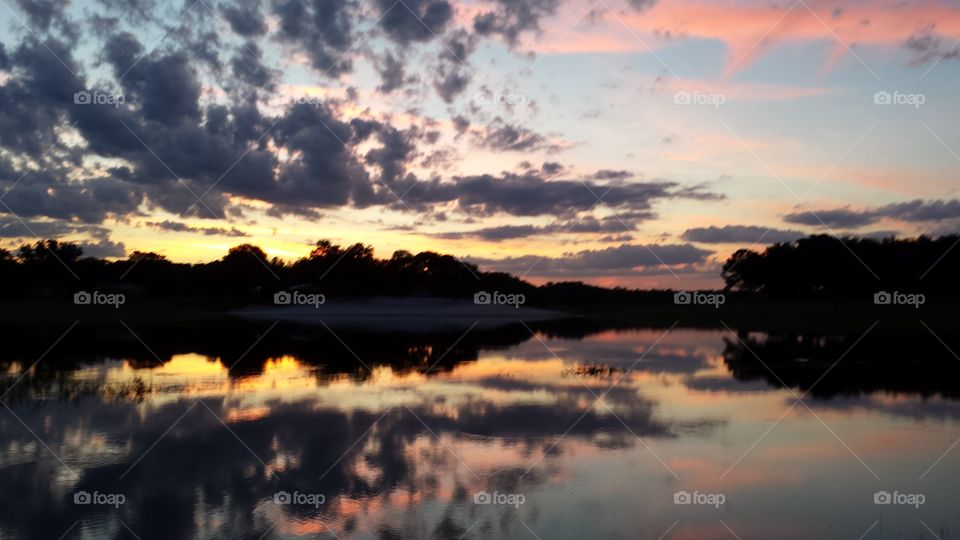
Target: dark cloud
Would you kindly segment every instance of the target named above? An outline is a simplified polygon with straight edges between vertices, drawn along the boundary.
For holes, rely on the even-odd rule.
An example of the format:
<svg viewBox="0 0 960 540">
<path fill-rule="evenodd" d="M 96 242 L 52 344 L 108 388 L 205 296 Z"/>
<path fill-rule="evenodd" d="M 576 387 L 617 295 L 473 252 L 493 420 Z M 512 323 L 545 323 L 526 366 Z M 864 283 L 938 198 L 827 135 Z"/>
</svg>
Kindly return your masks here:
<svg viewBox="0 0 960 540">
<path fill-rule="evenodd" d="M 18 239 L 25 242 L 32 242 L 40 238 L 59 238 L 65 236 L 79 236 L 89 238 L 89 240 L 75 240 L 82 249 L 85 256 L 92 257 L 125 257 L 125 248 L 123 243 L 110 241 L 108 228 L 102 226 L 78 223 L 62 220 L 21 218 L 8 214 L 0 213 L 0 238 Z"/>
<path fill-rule="evenodd" d="M 269 69 L 263 65 L 261 60 L 262 54 L 258 46 L 254 42 L 249 42 L 237 50 L 231 62 L 232 72 L 237 79 L 252 86 L 269 90 L 273 88 L 273 81 L 274 73 Z"/>
<path fill-rule="evenodd" d="M 651 7 L 655 4 L 657 0 L 628 0 L 628 2 L 633 9 L 639 12 L 644 11 Z"/>
<path fill-rule="evenodd" d="M 857 228 L 871 224 L 879 220 L 881 217 L 872 212 L 859 211 L 853 210 L 848 207 L 838 209 L 826 210 L 793 212 L 784 216 L 785 222 L 807 225 L 846 228 Z"/>
<path fill-rule="evenodd" d="M 482 148 L 498 151 L 525 151 L 544 150 L 550 152 L 560 151 L 560 146 L 550 142 L 545 136 L 524 127 L 510 124 L 497 117 L 486 129 L 476 134 L 475 143 Z"/>
<path fill-rule="evenodd" d="M 618 216 L 622 221 L 648 218 L 653 201 L 676 198 L 715 199 L 721 196 L 709 192 L 682 187 L 672 181 L 608 185 L 586 180 L 548 180 L 543 176 L 532 173 L 517 174 L 505 173 L 498 176 L 486 175 L 455 177 L 453 182 L 443 182 L 432 180 L 397 186 L 401 192 L 406 192 L 405 202 L 416 209 L 417 205 L 456 201 L 460 210 L 473 215 L 506 214 L 520 216 L 553 215 L 571 217 L 580 212 L 586 212 L 602 205 L 622 212 Z"/>
<path fill-rule="evenodd" d="M 907 38 L 904 43 L 904 47 L 911 56 L 911 64 L 916 65 L 923 64 L 932 61 L 939 61 L 960 58 L 960 50 L 955 42 L 952 44 L 931 33 L 914 34 Z"/>
<path fill-rule="evenodd" d="M 260 2 L 257 0 L 239 0 L 230 5 L 221 6 L 221 12 L 223 16 L 229 23 L 233 31 L 242 36 L 247 37 L 262 35 L 267 32 L 267 26 L 265 18 L 260 8 Z"/>
<path fill-rule="evenodd" d="M 352 201 L 369 201 L 372 197 L 373 188 L 368 174 L 347 144 L 353 136 L 351 125 L 337 120 L 330 108 L 298 103 L 278 123 L 274 134 L 277 142 L 291 151 L 300 153 L 301 159 L 284 165 L 275 184 L 268 185 L 258 184 L 262 192 L 256 197 L 295 206 L 315 206 L 319 207 L 342 206 Z"/>
<path fill-rule="evenodd" d="M 477 34 L 485 36 L 492 35 L 499 35 L 511 46 L 515 46 L 521 34 L 525 32 L 541 32 L 540 21 L 543 17 L 551 15 L 555 12 L 559 2 L 558 0 L 494 0 L 494 9 L 478 15 L 474 18 L 473 27 Z"/>
<path fill-rule="evenodd" d="M 447 62 L 449 63 L 442 63 L 438 69 L 437 74 L 434 80 L 434 87 L 438 94 L 445 102 L 450 103 L 458 96 L 464 92 L 468 86 L 471 80 L 471 73 L 469 69 Z"/>
<path fill-rule="evenodd" d="M 64 10 L 69 4 L 69 2 L 56 0 L 18 0 L 17 4 L 26 15 L 29 25 L 36 30 L 48 30 L 53 22 L 63 17 Z"/>
<path fill-rule="evenodd" d="M 158 11 L 157 4 L 157 0 L 96 0 L 102 5 L 108 9 L 111 14 L 122 17 L 133 22 L 140 23 L 153 20 Z"/>
<path fill-rule="evenodd" d="M 70 234 L 86 234 L 101 238 L 107 237 L 109 233 L 108 229 L 100 226 L 74 223 L 62 220 L 20 218 L 3 212 L 0 216 L 0 238 L 30 238 L 34 237 L 47 238 L 59 237 Z"/>
<path fill-rule="evenodd" d="M 349 52 L 357 32 L 353 25 L 362 8 L 359 2 L 339 0 L 276 0 L 265 6 L 255 0 L 242 0 L 217 8 L 236 35 L 221 41 L 215 14 L 202 5 L 183 12 L 179 27 L 144 15 L 165 8 L 138 0 L 102 0 L 118 12 L 81 26 L 96 35 L 81 50 L 62 36 L 45 36 L 44 43 L 27 34 L 15 47 L 0 47 L 0 68 L 5 69 L 0 90 L 0 187 L 11 210 L 53 235 L 101 233 L 76 227 L 98 225 L 109 219 L 138 218 L 156 211 L 197 218 L 226 218 L 248 209 L 242 199 L 265 202 L 269 216 L 292 214 L 316 218 L 322 208 L 383 206 L 437 216 L 456 210 L 470 215 L 554 216 L 555 225 L 461 233 L 490 238 L 522 234 L 551 234 L 565 228 L 573 232 L 610 234 L 654 217 L 653 203 L 671 198 L 718 198 L 701 187 L 689 187 L 670 182 L 624 183 L 631 175 L 624 171 L 601 171 L 583 180 L 560 179 L 564 167 L 554 162 L 517 174 L 417 177 L 414 164 L 428 163 L 440 170 L 457 157 L 439 148 L 439 131 L 428 123 L 398 129 L 387 119 L 372 120 L 369 111 L 351 119 L 345 111 L 354 110 L 352 97 L 295 104 L 281 109 L 262 107 L 264 95 L 275 87 L 275 74 L 262 62 L 266 16 L 277 19 L 276 39 L 287 48 L 309 54 L 313 67 L 336 75 L 350 70 Z M 421 0 L 394 5 L 382 22 L 382 32 L 404 47 L 438 38 L 431 46 L 440 52 L 435 61 L 428 58 L 424 69 L 436 67 L 431 82 L 444 100 L 453 101 L 470 83 L 471 69 L 464 62 L 477 46 L 478 35 L 450 27 L 453 7 L 442 0 Z M 498 151 L 554 151 L 560 148 L 543 135 L 499 118 L 483 129 L 462 115 L 452 119 L 459 133 L 472 133 L 482 147 Z M 496 3 L 497 27 L 488 32 L 509 38 L 536 27 L 536 19 L 554 8 L 550 2 L 525 7 Z M 380 59 L 381 91 L 395 90 L 409 80 L 404 62 L 408 52 L 389 51 Z M 191 233 L 237 235 L 243 232 L 219 227 L 191 227 L 172 221 L 153 221 L 150 227 Z M 73 102 L 76 92 L 99 92 L 123 99 L 112 105 Z M 617 219 L 582 216 L 598 205 L 597 196 L 621 214 Z M 162 44 L 154 44 L 145 28 L 126 24 L 135 19 L 169 34 Z M 102 235 L 90 242 L 104 253 L 119 253 L 123 248 Z M 88 55 L 85 63 L 73 60 L 79 49 Z M 47 4 L 38 4 L 37 17 L 43 18 Z"/>
<path fill-rule="evenodd" d="M 464 116 L 460 115 L 455 115 L 452 119 L 455 128 L 458 134 L 462 134 L 468 130 L 471 124 L 470 120 Z"/>
<path fill-rule="evenodd" d="M 564 167 L 562 164 L 555 162 L 544 162 L 541 167 L 542 174 L 549 176 L 553 176 L 559 174 L 564 171 Z"/>
<path fill-rule="evenodd" d="M 379 125 L 377 130 L 378 138 L 382 145 L 369 151 L 365 156 L 365 163 L 378 167 L 381 172 L 381 181 L 387 185 L 391 185 L 403 177 L 406 165 L 416 154 L 416 141 L 420 135 L 419 131 L 414 128 L 402 131 L 390 126 Z"/>
<path fill-rule="evenodd" d="M 406 45 L 414 42 L 430 40 L 443 33 L 445 27 L 453 17 L 453 6 L 445 0 L 406 0 L 400 3 L 396 3 L 392 0 L 377 0 L 380 17 L 380 26 L 390 38 L 399 43 Z"/>
<path fill-rule="evenodd" d="M 377 68 L 382 83 L 377 87 L 381 92 L 388 93 L 392 92 L 402 87 L 405 82 L 405 69 L 404 64 L 399 58 L 388 52 L 383 57 L 379 62 Z"/>
<path fill-rule="evenodd" d="M 122 83 L 126 95 L 124 101 L 139 105 L 140 110 L 145 118 L 167 124 L 175 124 L 183 120 L 197 122 L 200 117 L 199 99 L 201 87 L 197 79 L 197 75 L 188 55 L 182 52 L 172 53 L 168 55 L 152 55 L 130 62 L 131 55 L 116 51 L 117 46 L 125 48 L 131 45 L 132 36 L 117 36 L 119 44 L 108 45 L 112 52 L 111 59 L 120 60 L 112 63 L 119 76 L 123 76 Z M 140 50 L 138 45 L 132 50 Z"/>
<path fill-rule="evenodd" d="M 13 76 L 0 87 L 0 147 L 13 152 L 22 152 L 33 158 L 39 158 L 59 140 L 57 132 L 65 109 L 73 103 L 74 93 L 84 88 L 82 82 L 74 74 L 80 70 L 74 61 L 69 46 L 51 37 L 44 43 L 28 37 L 13 51 L 8 61 L 10 68 L 15 69 L 19 76 Z"/>
<path fill-rule="evenodd" d="M 960 200 L 932 200 L 928 201 L 920 200 L 892 204 L 881 207 L 876 211 L 883 215 L 909 222 L 939 221 L 960 218 Z"/>
<path fill-rule="evenodd" d="M 466 62 L 468 57 L 474 50 L 476 46 L 476 40 L 474 36 L 461 29 L 453 32 L 445 41 L 434 79 L 434 87 L 439 95 L 445 102 L 450 103 L 458 96 L 464 92 L 472 80 L 473 70 Z"/>
<path fill-rule="evenodd" d="M 762 243 L 766 244 L 782 242 L 791 242 L 799 238 L 807 236 L 807 234 L 796 230 L 786 230 L 755 226 L 735 225 L 727 225 L 722 227 L 711 226 L 687 229 L 681 236 L 684 240 L 702 243 Z"/>
<path fill-rule="evenodd" d="M 819 226 L 825 225 L 829 227 L 854 229 L 875 223 L 883 219 L 892 219 L 911 223 L 960 219 L 960 200 L 935 200 L 925 201 L 920 199 L 906 202 L 889 204 L 873 209 L 854 210 L 849 207 L 828 210 L 806 211 L 793 212 L 784 216 L 784 220 L 791 223 Z"/>
<path fill-rule="evenodd" d="M 111 216 L 120 216 L 135 212 L 143 200 L 143 190 L 137 187 L 113 178 L 86 179 L 80 182 L 67 183 L 66 178 L 70 171 L 64 170 L 55 172 L 47 171 L 27 174 L 20 183 L 15 186 L 11 183 L 5 188 L 10 190 L 4 199 L 5 205 L 22 217 L 46 217 L 65 220 L 76 220 L 86 223 L 98 223 Z M 7 211 L 5 206 L 0 211 Z"/>
<path fill-rule="evenodd" d="M 146 225 L 161 230 L 175 232 L 179 232 L 200 233 L 206 235 L 211 235 L 235 237 L 249 237 L 249 234 L 233 227 L 229 229 L 218 227 L 194 227 L 183 223 L 166 220 L 161 222 L 147 222 Z"/>
<path fill-rule="evenodd" d="M 126 257 L 126 252 L 125 245 L 121 242 L 114 242 L 107 239 L 103 239 L 96 242 L 80 242 L 79 244 L 85 257 L 106 258 L 111 257 L 118 258 Z"/>
<path fill-rule="evenodd" d="M 545 227 L 532 225 L 508 225 L 502 226 L 484 228 L 471 231 L 439 233 L 433 236 L 440 238 L 450 239 L 477 238 L 490 241 L 495 241 L 519 238 L 524 238 L 544 233 Z"/>
<path fill-rule="evenodd" d="M 529 273 L 542 276 L 571 277 L 590 275 L 622 275 L 661 272 L 663 265 L 675 266 L 703 264 L 712 253 L 689 244 L 661 245 L 625 245 L 597 250 L 588 250 L 565 254 L 559 257 L 543 257 L 531 255 L 501 259 L 468 259 L 482 268 L 519 274 Z"/>
<path fill-rule="evenodd" d="M 546 215 L 589 210 L 598 204 L 597 196 L 601 196 L 604 205 L 614 208 L 625 208 L 647 210 L 654 199 L 672 197 L 671 188 L 676 186 L 670 182 L 656 183 L 640 183 L 615 186 L 605 186 L 592 183 L 567 180 L 548 181 L 536 175 L 513 175 L 505 174 L 497 178 L 489 175 L 460 178 L 457 182 L 459 205 L 474 214 L 491 214 L 499 212 L 516 215 Z"/>
<path fill-rule="evenodd" d="M 496 241 L 556 234 L 594 234 L 616 232 L 622 232 L 626 230 L 633 230 L 642 219 L 636 217 L 624 219 L 618 216 L 608 216 L 601 218 L 588 216 L 584 218 L 567 221 L 561 221 L 542 226 L 534 225 L 508 225 L 482 228 L 470 231 L 447 232 L 434 235 L 439 238 L 451 239 L 474 238 L 490 241 Z M 657 216 L 651 212 L 644 215 L 646 219 L 652 219 Z M 606 235 L 609 239 L 613 237 Z"/>
<path fill-rule="evenodd" d="M 622 170 L 600 170 L 593 174 L 592 178 L 599 180 L 622 180 L 633 177 L 633 172 Z"/>
<path fill-rule="evenodd" d="M 352 23 L 354 4 L 346 0 L 314 0 L 310 2 L 303 0 L 280 0 L 273 5 L 273 12 L 279 19 L 278 35 L 281 40 L 299 45 L 304 52 L 309 55 L 313 67 L 325 74 L 335 77 L 352 70 L 352 60 L 346 55 L 353 41 L 353 27 Z"/>
</svg>

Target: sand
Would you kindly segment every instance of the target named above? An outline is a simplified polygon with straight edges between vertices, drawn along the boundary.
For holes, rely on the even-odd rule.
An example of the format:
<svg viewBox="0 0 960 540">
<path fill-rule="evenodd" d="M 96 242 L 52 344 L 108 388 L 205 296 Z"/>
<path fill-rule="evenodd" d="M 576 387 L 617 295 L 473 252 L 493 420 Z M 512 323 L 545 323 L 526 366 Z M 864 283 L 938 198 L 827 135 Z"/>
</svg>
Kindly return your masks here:
<svg viewBox="0 0 960 540">
<path fill-rule="evenodd" d="M 231 313 L 247 318 L 256 319 L 283 320 L 305 324 L 325 324 L 333 326 L 394 331 L 438 331 L 474 328 L 492 328 L 522 321 L 536 321 L 567 318 L 569 314 L 550 310 L 509 305 L 492 305 L 476 304 L 469 300 L 437 298 L 370 298 L 345 301 L 331 301 L 318 305 L 279 305 L 251 306 Z"/>
</svg>

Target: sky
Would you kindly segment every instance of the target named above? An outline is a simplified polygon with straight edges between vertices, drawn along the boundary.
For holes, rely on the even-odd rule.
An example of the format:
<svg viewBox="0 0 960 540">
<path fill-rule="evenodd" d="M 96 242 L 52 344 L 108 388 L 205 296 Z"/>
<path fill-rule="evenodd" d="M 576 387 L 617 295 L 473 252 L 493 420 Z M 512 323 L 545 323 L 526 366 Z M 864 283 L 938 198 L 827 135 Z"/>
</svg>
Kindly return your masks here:
<svg viewBox="0 0 960 540">
<path fill-rule="evenodd" d="M 135 251 L 154 251 L 182 263 L 219 259 L 231 246 L 250 242 L 289 262 L 306 255 L 317 240 L 371 244 L 380 258 L 397 250 L 442 252 L 538 283 L 567 280 L 632 287 L 689 288 L 718 286 L 722 264 L 731 253 L 815 234 L 874 237 L 938 236 L 957 232 L 960 223 L 958 89 L 960 78 L 960 3 L 939 1 L 517 0 L 454 2 L 447 0 L 172 0 L 0 0 L 0 247 L 11 250 L 44 237 L 78 242 L 89 256 L 123 258 Z"/>
</svg>

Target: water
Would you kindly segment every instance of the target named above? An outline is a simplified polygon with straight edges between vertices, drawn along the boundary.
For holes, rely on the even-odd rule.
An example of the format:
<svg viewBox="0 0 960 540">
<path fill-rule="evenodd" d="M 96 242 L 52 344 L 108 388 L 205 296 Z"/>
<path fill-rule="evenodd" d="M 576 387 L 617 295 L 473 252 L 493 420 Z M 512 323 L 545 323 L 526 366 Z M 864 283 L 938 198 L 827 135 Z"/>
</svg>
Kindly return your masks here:
<svg viewBox="0 0 960 540">
<path fill-rule="evenodd" d="M 426 335 L 394 334 L 264 325 L 178 331 L 144 328 L 72 335 L 52 349 L 35 368 L 27 370 L 65 328 L 50 329 L 46 335 L 14 335 L 1 363 L 7 374 L 0 420 L 0 538 L 541 538 L 960 538 L 960 447 L 958 361 L 934 338 L 906 344 L 880 328 L 865 336 L 804 336 L 689 329 L 614 330 L 574 323 Z M 887 491 L 898 504 L 881 504 Z"/>
</svg>

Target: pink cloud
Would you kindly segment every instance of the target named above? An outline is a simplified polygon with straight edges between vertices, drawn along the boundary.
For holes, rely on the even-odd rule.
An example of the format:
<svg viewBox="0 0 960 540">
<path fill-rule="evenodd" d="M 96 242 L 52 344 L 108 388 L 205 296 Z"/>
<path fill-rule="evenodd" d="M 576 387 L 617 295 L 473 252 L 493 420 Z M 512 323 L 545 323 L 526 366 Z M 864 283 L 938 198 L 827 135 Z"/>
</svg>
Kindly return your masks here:
<svg viewBox="0 0 960 540">
<path fill-rule="evenodd" d="M 654 52 L 673 39 L 701 39 L 722 42 L 728 48 L 724 71 L 729 73 L 745 67 L 766 53 L 783 44 L 820 41 L 833 43 L 831 51 L 824 61 L 824 69 L 828 70 L 851 55 L 850 49 L 856 46 L 899 46 L 911 36 L 929 33 L 951 41 L 960 38 L 960 9 L 935 0 L 901 3 L 860 2 L 837 9 L 837 3 L 814 0 L 787 0 L 779 7 L 763 2 L 710 2 L 702 0 L 660 0 L 647 10 L 639 12 L 613 4 L 614 11 L 602 9 L 588 17 L 582 17 L 586 4 L 579 1 L 566 5 L 548 25 L 543 35 L 528 39 L 524 47 L 543 53 Z"/>
</svg>

